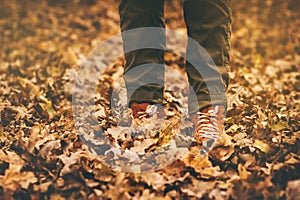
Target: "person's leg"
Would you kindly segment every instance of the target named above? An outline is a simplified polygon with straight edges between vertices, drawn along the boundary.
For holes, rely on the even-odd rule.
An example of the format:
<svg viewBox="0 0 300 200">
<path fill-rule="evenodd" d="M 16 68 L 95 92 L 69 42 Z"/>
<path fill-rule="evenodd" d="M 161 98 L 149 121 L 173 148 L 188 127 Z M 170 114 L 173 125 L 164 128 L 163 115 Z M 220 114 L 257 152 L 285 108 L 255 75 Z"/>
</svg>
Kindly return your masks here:
<svg viewBox="0 0 300 200">
<path fill-rule="evenodd" d="M 190 99 L 190 113 L 194 113 L 202 109 L 211 105 L 219 105 L 226 106 L 225 90 L 228 84 L 229 52 L 230 48 L 231 22 L 232 11 L 231 10 L 231 0 L 185 0 L 184 7 L 184 15 L 189 37 L 190 37 L 198 43 L 205 49 L 216 65 L 218 70 L 215 70 L 212 63 L 207 63 L 202 54 L 201 49 L 198 49 L 190 40 L 187 49 L 187 60 L 204 66 L 193 66 L 191 63 L 187 62 L 186 68 L 190 84 L 195 92 L 197 99 Z M 201 76 L 198 71 L 199 67 L 201 67 Z M 208 91 L 208 84 L 212 90 Z"/>
<path fill-rule="evenodd" d="M 229 55 L 230 45 L 229 41 L 231 33 L 231 0 L 186 0 L 184 4 L 184 14 L 189 36 L 190 37 L 187 48 L 187 60 L 189 61 L 186 66 L 189 82 L 197 97 L 192 99 L 193 95 L 189 95 L 189 111 L 191 115 L 191 119 L 195 126 L 194 133 L 195 140 L 199 143 L 202 143 L 201 147 L 200 154 L 205 154 L 213 147 L 214 143 L 224 131 L 224 122 L 226 106 L 226 101 L 225 90 L 228 84 L 228 78 Z"/>
<path fill-rule="evenodd" d="M 163 29 L 160 29 L 151 31 L 138 29 L 137 28 L 155 27 L 164 28 L 164 0 L 121 0 L 119 5 L 120 25 L 122 33 L 126 64 L 124 68 L 124 78 L 128 94 L 129 106 L 133 103 L 145 103 L 162 104 L 163 100 L 164 66 L 164 51 L 156 48 L 165 48 L 165 33 Z M 134 50 L 142 46 L 150 46 L 154 48 Z M 132 29 L 137 29 L 135 32 Z"/>
</svg>

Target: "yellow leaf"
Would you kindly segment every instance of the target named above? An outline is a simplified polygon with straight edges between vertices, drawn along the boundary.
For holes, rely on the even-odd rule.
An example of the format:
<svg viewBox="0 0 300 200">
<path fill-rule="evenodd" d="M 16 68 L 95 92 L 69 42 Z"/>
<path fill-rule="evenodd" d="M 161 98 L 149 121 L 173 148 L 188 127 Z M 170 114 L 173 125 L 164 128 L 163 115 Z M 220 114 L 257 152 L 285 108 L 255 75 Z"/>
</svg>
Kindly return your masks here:
<svg viewBox="0 0 300 200">
<path fill-rule="evenodd" d="M 244 180 L 248 178 L 248 173 L 245 167 L 246 166 L 244 166 L 241 164 L 239 164 L 238 167 L 238 169 L 241 181 L 242 180 Z"/>
<path fill-rule="evenodd" d="M 271 127 L 272 131 L 280 131 L 288 127 L 288 122 L 284 121 L 280 121 L 282 120 L 278 121 L 277 123 L 272 123 L 268 125 L 270 129 Z"/>
<path fill-rule="evenodd" d="M 78 60 L 77 56 L 73 49 L 69 47 L 67 52 L 64 52 L 63 55 L 63 59 L 62 61 L 69 65 L 71 65 L 76 64 L 76 63 Z"/>
<path fill-rule="evenodd" d="M 253 146 L 257 148 L 262 151 L 262 152 L 267 153 L 270 151 L 270 147 L 269 144 L 268 144 L 264 142 L 259 140 L 255 140 Z"/>
<path fill-rule="evenodd" d="M 44 41 L 46 42 L 41 42 L 38 47 L 39 47 L 40 50 L 48 52 L 54 52 L 58 49 L 57 48 L 54 42 L 50 41 Z"/>
</svg>

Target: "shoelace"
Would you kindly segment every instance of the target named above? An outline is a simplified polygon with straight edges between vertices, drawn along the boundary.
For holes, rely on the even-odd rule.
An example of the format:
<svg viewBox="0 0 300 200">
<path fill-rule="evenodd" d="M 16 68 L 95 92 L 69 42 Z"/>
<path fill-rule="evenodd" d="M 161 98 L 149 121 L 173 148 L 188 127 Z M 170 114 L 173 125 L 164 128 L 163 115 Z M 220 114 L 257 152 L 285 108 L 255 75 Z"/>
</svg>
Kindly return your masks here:
<svg viewBox="0 0 300 200">
<path fill-rule="evenodd" d="M 214 108 L 210 108 L 205 112 L 198 112 L 198 122 L 197 136 L 204 139 L 206 139 L 202 141 L 202 145 L 200 151 L 200 155 L 205 155 L 213 146 L 215 141 L 218 139 L 220 131 L 220 126 L 219 128 L 218 120 L 222 120 L 218 114 L 219 110 L 219 106 L 215 106 Z"/>
<path fill-rule="evenodd" d="M 198 126 L 197 135 L 204 138 L 215 140 L 218 138 L 219 134 L 218 134 L 220 130 L 219 129 L 217 121 L 217 117 L 218 106 L 215 106 L 215 109 L 210 109 L 206 112 L 200 112 L 196 113 L 200 116 L 198 116 Z"/>
<path fill-rule="evenodd" d="M 196 125 L 195 135 L 194 140 L 201 143 L 200 155 L 204 155 L 207 154 L 210 149 L 214 146 L 215 142 L 219 137 L 223 129 L 224 113 L 225 111 L 223 106 L 213 106 L 202 110 L 194 115 L 192 115 L 192 120 Z"/>
</svg>

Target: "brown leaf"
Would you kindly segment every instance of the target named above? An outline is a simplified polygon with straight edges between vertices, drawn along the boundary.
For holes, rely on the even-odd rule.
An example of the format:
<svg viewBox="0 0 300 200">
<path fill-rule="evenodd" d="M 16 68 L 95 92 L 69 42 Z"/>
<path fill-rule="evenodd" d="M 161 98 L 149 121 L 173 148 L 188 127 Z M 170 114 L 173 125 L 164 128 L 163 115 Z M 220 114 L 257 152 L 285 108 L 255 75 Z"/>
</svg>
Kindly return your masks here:
<svg viewBox="0 0 300 200">
<path fill-rule="evenodd" d="M 200 148 L 199 146 L 195 146 L 191 148 L 191 152 L 186 156 L 184 157 L 183 162 L 184 162 L 186 166 L 190 166 L 190 167 L 194 168 L 194 170 L 200 174 L 201 174 L 201 177 L 206 178 L 217 177 L 221 177 L 224 175 L 224 171 L 223 173 L 218 166 L 213 166 L 207 155 L 205 156 L 200 156 Z"/>
<path fill-rule="evenodd" d="M 3 179 L 1 184 L 4 189 L 5 192 L 12 193 L 12 194 L 16 191 L 21 188 L 26 189 L 28 189 L 29 185 L 37 182 L 37 178 L 35 176 L 33 172 L 27 172 L 29 171 L 21 172 L 20 174 L 20 166 L 11 165 L 5 172 Z"/>
<path fill-rule="evenodd" d="M 286 192 L 286 196 L 287 200 L 294 200 L 299 199 L 300 193 L 299 186 L 300 188 L 300 179 L 297 180 L 289 181 L 287 185 Z"/>
<path fill-rule="evenodd" d="M 79 159 L 82 152 L 78 151 L 80 152 L 77 152 L 73 153 L 69 156 L 64 155 L 64 154 L 57 157 L 64 163 L 64 166 L 60 173 L 61 177 L 62 176 L 69 173 L 73 172 L 72 167 L 71 169 L 72 165 L 73 165 L 79 162 Z"/>
<path fill-rule="evenodd" d="M 229 159 L 234 152 L 234 147 L 232 146 L 216 146 L 218 147 L 214 147 L 210 152 L 210 154 L 213 158 L 223 162 Z"/>
<path fill-rule="evenodd" d="M 216 183 L 213 181 L 200 181 L 194 178 L 192 178 L 192 184 L 187 185 L 185 188 L 180 188 L 181 192 L 191 197 L 196 197 L 198 199 L 202 198 L 204 195 L 214 188 L 214 187 Z"/>
<path fill-rule="evenodd" d="M 145 173 L 141 174 L 141 180 L 146 182 L 149 186 L 151 186 L 156 190 L 161 190 L 166 183 L 167 183 L 167 179 L 162 175 L 158 173 L 154 172 L 153 173 L 149 172 L 150 173 Z"/>
</svg>

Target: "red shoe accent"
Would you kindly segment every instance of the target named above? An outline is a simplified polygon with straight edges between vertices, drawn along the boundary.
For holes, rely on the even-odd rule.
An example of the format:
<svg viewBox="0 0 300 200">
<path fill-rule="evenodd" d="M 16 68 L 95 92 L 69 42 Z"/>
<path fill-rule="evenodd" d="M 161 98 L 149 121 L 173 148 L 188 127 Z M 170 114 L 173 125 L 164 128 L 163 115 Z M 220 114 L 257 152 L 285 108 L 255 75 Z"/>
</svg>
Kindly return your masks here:
<svg viewBox="0 0 300 200">
<path fill-rule="evenodd" d="M 159 104 L 155 105 L 155 104 L 153 105 L 149 103 L 132 103 L 130 107 L 132 110 L 132 114 L 134 118 L 146 117 L 147 118 L 155 114 L 157 114 L 157 117 L 160 118 L 164 118 L 165 115 L 164 108 L 163 106 Z"/>
<path fill-rule="evenodd" d="M 138 118 L 142 115 L 141 114 L 145 113 L 145 110 L 146 112 L 148 106 L 152 104 L 149 103 L 132 103 L 130 106 L 131 110 L 132 108 L 132 113 L 134 118 Z"/>
</svg>

